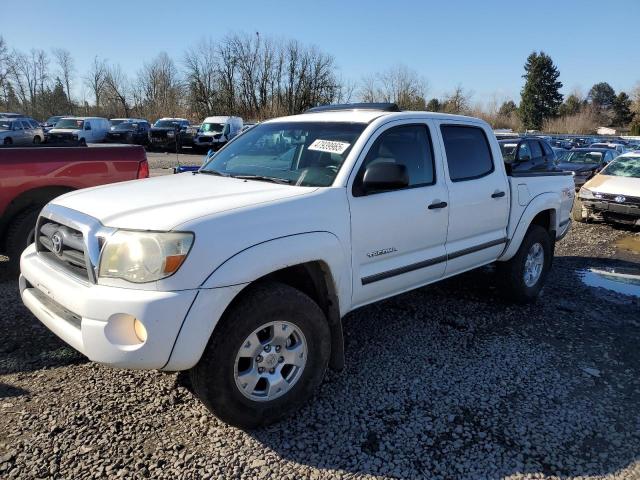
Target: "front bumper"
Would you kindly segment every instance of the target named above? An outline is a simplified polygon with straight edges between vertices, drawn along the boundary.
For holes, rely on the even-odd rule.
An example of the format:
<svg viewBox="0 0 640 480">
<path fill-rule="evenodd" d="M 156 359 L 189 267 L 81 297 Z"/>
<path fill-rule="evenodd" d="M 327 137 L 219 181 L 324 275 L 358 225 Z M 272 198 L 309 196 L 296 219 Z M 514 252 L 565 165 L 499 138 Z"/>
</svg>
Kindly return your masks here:
<svg viewBox="0 0 640 480">
<path fill-rule="evenodd" d="M 94 361 L 124 368 L 177 370 L 189 368 L 197 363 L 220 316 L 239 289 L 235 287 L 212 289 L 197 289 L 167 292 L 110 287 L 84 282 L 50 264 L 35 252 L 35 246 L 31 245 L 23 253 L 21 259 L 20 291 L 23 302 L 36 317 L 54 333 L 71 346 Z M 133 318 L 139 319 L 146 331 L 146 340 L 140 341 L 136 335 L 133 326 Z"/>
<path fill-rule="evenodd" d="M 593 212 L 617 214 L 632 217 L 640 218 L 640 205 L 619 203 L 606 200 L 594 199 L 588 199 L 580 198 L 581 201 L 584 207 Z"/>
</svg>

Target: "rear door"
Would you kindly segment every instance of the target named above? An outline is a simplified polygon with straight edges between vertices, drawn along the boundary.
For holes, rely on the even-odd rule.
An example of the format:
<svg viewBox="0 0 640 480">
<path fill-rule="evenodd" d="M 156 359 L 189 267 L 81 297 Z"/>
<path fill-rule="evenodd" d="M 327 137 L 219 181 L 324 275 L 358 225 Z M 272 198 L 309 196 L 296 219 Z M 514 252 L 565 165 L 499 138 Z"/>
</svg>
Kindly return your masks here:
<svg viewBox="0 0 640 480">
<path fill-rule="evenodd" d="M 446 163 L 446 172 L 445 177 L 449 194 L 449 221 L 447 234 L 446 249 L 448 259 L 445 275 L 449 276 L 496 260 L 504 248 L 506 241 L 506 230 L 509 213 L 509 193 L 508 182 L 504 167 L 498 164 L 502 159 L 496 142 L 490 143 L 489 138 L 493 133 L 487 126 L 453 121 L 438 121 Z"/>
<path fill-rule="evenodd" d="M 448 218 L 448 198 L 439 145 L 433 143 L 433 124 L 428 121 L 404 121 L 393 122 L 382 127 L 372 135 L 361 154 L 348 185 L 352 233 L 353 303 L 356 307 L 439 279 L 443 276 L 446 264 L 445 246 Z M 401 189 L 365 193 L 362 188 L 362 179 L 368 165 L 385 162 L 405 165 L 409 175 L 409 186 Z"/>
</svg>

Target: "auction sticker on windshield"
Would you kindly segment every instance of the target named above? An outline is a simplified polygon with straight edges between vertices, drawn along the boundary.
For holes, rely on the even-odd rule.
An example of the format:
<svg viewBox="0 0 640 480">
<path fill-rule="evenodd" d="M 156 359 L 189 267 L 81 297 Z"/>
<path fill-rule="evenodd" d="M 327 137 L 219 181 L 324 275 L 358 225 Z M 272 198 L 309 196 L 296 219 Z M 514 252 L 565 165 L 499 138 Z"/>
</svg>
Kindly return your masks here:
<svg viewBox="0 0 640 480">
<path fill-rule="evenodd" d="M 317 139 L 309 145 L 308 150 L 311 150 L 325 152 L 338 154 L 342 154 L 350 145 L 349 143 L 334 141 Z"/>
</svg>

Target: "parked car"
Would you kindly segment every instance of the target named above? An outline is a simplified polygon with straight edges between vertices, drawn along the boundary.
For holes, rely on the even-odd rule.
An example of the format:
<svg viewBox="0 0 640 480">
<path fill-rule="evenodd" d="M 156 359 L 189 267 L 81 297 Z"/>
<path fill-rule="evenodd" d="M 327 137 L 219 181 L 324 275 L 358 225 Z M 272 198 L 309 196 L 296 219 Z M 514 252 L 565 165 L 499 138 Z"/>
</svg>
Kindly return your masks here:
<svg viewBox="0 0 640 480">
<path fill-rule="evenodd" d="M 34 241 L 34 229 L 37 217 L 43 206 L 59 195 L 78 189 L 115 182 L 148 177 L 149 171 L 144 149 L 137 147 L 110 147 L 80 149 L 76 148 L 14 148 L 0 149 L 0 252 L 9 256 L 9 267 L 14 270 L 18 269 L 20 254 L 28 244 Z"/>
<path fill-rule="evenodd" d="M 149 147 L 163 150 L 176 151 L 180 151 L 182 146 L 183 137 L 190 123 L 187 119 L 179 118 L 161 118 L 153 124 L 149 131 Z"/>
<path fill-rule="evenodd" d="M 182 134 L 182 147 L 190 147 L 192 150 L 195 149 L 194 144 L 194 139 L 198 136 L 198 131 L 201 125 L 199 124 L 190 124 L 185 130 Z"/>
<path fill-rule="evenodd" d="M 535 137 L 525 137 L 514 139 L 501 139 L 498 141 L 504 160 L 507 165 L 507 170 L 511 172 L 540 171 L 554 171 L 556 163 L 556 156 L 551 146 L 546 140 Z"/>
<path fill-rule="evenodd" d="M 26 146 L 36 144 L 40 144 L 44 139 L 44 133 L 38 122 L 29 117 L 12 117 L 10 118 L 0 118 L 0 145 L 7 146 Z"/>
<path fill-rule="evenodd" d="M 45 142 L 48 138 L 48 135 L 49 131 L 53 128 L 58 121 L 63 118 L 69 117 L 72 115 L 56 115 L 48 118 L 42 125 L 44 136 Z"/>
<path fill-rule="evenodd" d="M 118 119 L 110 119 L 111 126 L 105 140 L 108 143 L 117 143 L 128 144 L 147 145 L 149 140 L 148 136 L 150 127 L 150 123 L 143 119 L 129 118 L 122 118 Z"/>
<path fill-rule="evenodd" d="M 520 173 L 507 174 L 495 136 L 487 122 L 469 117 L 421 112 L 399 112 L 396 106 L 346 106 L 314 108 L 309 113 L 265 121 L 229 142 L 198 171 L 91 189 L 62 196 L 47 205 L 38 219 L 37 242 L 26 249 L 21 258 L 20 292 L 25 305 L 51 330 L 91 360 L 126 368 L 189 370 L 193 389 L 213 413 L 230 424 L 251 428 L 278 420 L 308 400 L 322 381 L 327 365 L 339 370 L 344 364 L 341 317 L 359 307 L 496 261 L 503 284 L 501 292 L 515 302 L 531 302 L 539 295 L 552 263 L 554 243 L 568 232 L 574 193 L 572 177 L 562 172 Z M 69 256 L 49 256 L 55 231 L 67 232 L 59 247 Z M 76 268 L 69 259 L 82 258 L 86 262 Z"/>
<path fill-rule="evenodd" d="M 92 143 L 101 143 L 105 140 L 111 125 L 108 119 L 100 117 L 66 117 L 59 120 L 56 124 L 49 132 L 47 140 L 49 144 L 56 145 L 76 145 L 85 146 Z"/>
<path fill-rule="evenodd" d="M 570 140 L 562 138 L 554 138 L 549 141 L 549 142 L 552 147 L 565 149 L 569 150 L 574 147 L 573 143 Z"/>
<path fill-rule="evenodd" d="M 194 138 L 193 142 L 195 149 L 211 149 L 215 151 L 219 149 L 241 132 L 243 125 L 243 121 L 241 117 L 227 116 L 214 116 L 205 118 L 198 132 L 198 135 Z"/>
<path fill-rule="evenodd" d="M 25 116 L 23 115 L 18 113 L 8 112 L 0 112 L 0 118 L 17 118 Z"/>
<path fill-rule="evenodd" d="M 597 143 L 593 143 L 588 147 L 591 148 L 603 148 L 615 150 L 618 154 L 622 154 L 626 152 L 626 148 L 623 144 L 617 143 L 607 143 L 599 142 Z"/>
<path fill-rule="evenodd" d="M 575 187 L 578 189 L 618 155 L 615 150 L 604 148 L 590 148 L 578 148 L 571 150 L 565 159 L 558 163 L 557 167 L 561 170 L 571 172 L 574 177 Z"/>
<path fill-rule="evenodd" d="M 577 202 L 573 212 L 573 218 L 578 221 L 587 221 L 593 213 L 599 213 L 605 221 L 633 225 L 640 225 L 640 153 L 631 152 L 619 156 L 605 167 L 602 171 L 590 180 L 580 189 Z"/>
</svg>

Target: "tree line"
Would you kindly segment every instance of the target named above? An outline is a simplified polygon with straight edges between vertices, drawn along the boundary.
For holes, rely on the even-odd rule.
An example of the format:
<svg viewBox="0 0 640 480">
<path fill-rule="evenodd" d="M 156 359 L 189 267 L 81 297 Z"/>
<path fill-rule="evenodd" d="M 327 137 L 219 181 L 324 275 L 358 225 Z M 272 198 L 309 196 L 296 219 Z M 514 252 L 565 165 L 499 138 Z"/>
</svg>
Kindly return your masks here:
<svg viewBox="0 0 640 480">
<path fill-rule="evenodd" d="M 564 97 L 561 93 L 560 71 L 545 52 L 531 52 L 524 65 L 524 83 L 518 104 L 512 99 L 492 99 L 483 103 L 473 101 L 473 92 L 458 85 L 443 96 L 428 98 L 429 87 L 425 78 L 405 65 L 398 65 L 365 76 L 356 82 L 342 78 L 334 57 L 314 46 L 305 45 L 295 40 L 280 40 L 256 34 L 232 33 L 218 40 L 205 40 L 186 49 L 180 59 L 173 59 L 164 51 L 145 63 L 134 73 L 125 72 L 118 63 L 96 56 L 86 71 L 78 72 L 71 52 L 64 49 L 33 49 L 28 52 L 10 48 L 0 35 L 0 111 L 18 111 L 39 119 L 57 114 L 98 115 L 108 117 L 142 117 L 152 120 L 164 116 L 177 116 L 200 120 L 208 115 L 231 114 L 254 120 L 299 113 L 315 105 L 353 101 L 376 102 L 396 102 L 402 109 L 432 111 L 479 116 L 496 128 L 511 128 L 515 130 L 540 130 L 558 133 L 594 133 L 598 126 L 627 127 L 640 136 L 640 83 L 630 92 L 616 92 L 607 82 L 596 83 L 585 95 L 576 91 Z"/>
</svg>

